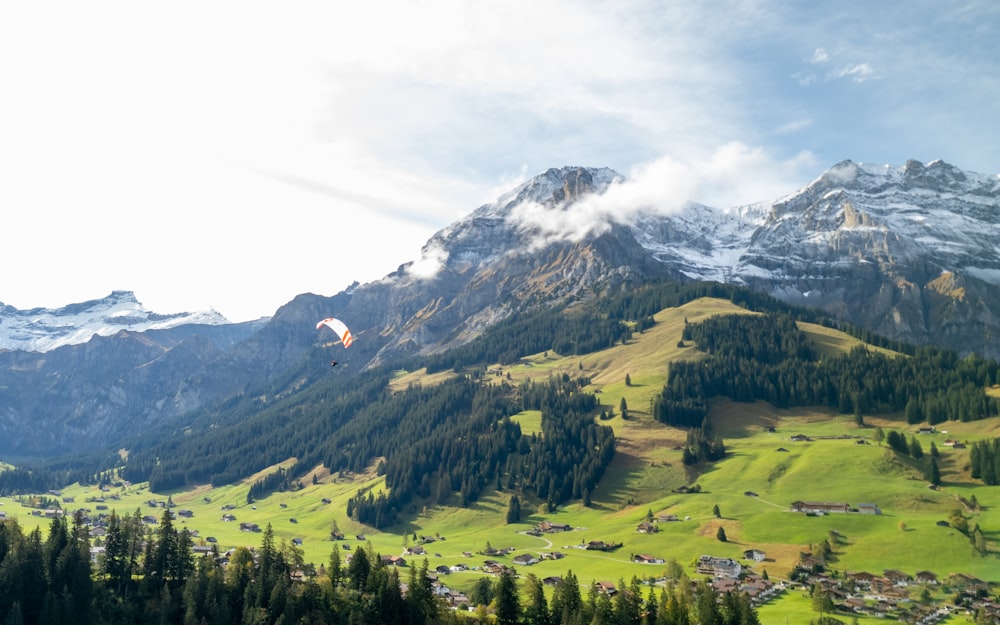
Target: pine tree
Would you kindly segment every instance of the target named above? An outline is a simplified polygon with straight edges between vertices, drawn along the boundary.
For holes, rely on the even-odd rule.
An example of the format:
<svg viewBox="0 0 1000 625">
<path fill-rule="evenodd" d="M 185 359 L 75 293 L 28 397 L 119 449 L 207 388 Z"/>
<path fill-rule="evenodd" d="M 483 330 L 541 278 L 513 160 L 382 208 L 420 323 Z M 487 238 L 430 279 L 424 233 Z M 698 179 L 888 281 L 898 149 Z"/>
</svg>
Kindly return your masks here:
<svg viewBox="0 0 1000 625">
<path fill-rule="evenodd" d="M 543 584 L 535 574 L 528 573 L 526 577 L 525 588 L 526 604 L 524 607 L 524 621 L 525 625 L 551 625 L 551 621 Z"/>
<path fill-rule="evenodd" d="M 329 563 L 328 575 L 331 581 L 331 584 L 334 589 L 338 588 L 342 583 L 344 574 L 342 566 L 341 551 L 339 544 L 335 543 L 331 552 Z"/>
<path fill-rule="evenodd" d="M 370 574 L 370 565 L 366 549 L 357 549 L 354 553 L 348 566 L 348 575 L 350 579 L 350 587 L 355 590 L 361 591 L 366 587 L 369 574 Z"/>
<path fill-rule="evenodd" d="M 935 486 L 941 486 L 941 475 L 937 460 L 935 457 L 931 456 L 930 458 L 928 474 L 927 478 L 930 483 Z"/>
<path fill-rule="evenodd" d="M 716 538 L 721 542 L 727 542 L 727 537 L 724 529 L 721 525 L 717 530 Z"/>
<path fill-rule="evenodd" d="M 510 500 L 505 522 L 508 524 L 519 523 L 521 520 L 521 509 L 519 500 L 517 495 L 513 495 Z"/>
<path fill-rule="evenodd" d="M 496 606 L 495 611 L 498 625 L 518 625 L 521 613 L 521 607 L 515 577 L 511 569 L 505 567 L 497 583 L 495 600 Z"/>
</svg>

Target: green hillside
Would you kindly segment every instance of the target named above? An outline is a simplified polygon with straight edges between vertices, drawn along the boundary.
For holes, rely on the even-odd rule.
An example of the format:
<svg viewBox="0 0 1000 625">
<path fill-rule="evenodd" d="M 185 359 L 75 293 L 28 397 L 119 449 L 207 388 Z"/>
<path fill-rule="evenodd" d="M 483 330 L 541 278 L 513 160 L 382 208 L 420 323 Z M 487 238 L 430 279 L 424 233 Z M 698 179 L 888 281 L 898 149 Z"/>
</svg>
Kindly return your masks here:
<svg viewBox="0 0 1000 625">
<path fill-rule="evenodd" d="M 955 440 L 965 443 L 1000 436 L 1000 420 L 938 423 L 934 433 L 922 434 L 899 415 L 865 415 L 863 428 L 854 417 L 825 408 L 776 408 L 764 402 L 738 403 L 721 397 L 710 400 L 709 416 L 715 432 L 725 440 L 727 457 L 709 465 L 686 466 L 681 458 L 687 432 L 653 420 L 651 406 L 665 384 L 671 362 L 707 358 L 690 341 L 681 341 L 685 325 L 719 314 L 752 314 L 726 300 L 705 298 L 655 314 L 656 324 L 622 344 L 582 356 L 562 356 L 551 351 L 527 356 L 512 364 L 487 364 L 483 384 L 505 380 L 516 386 L 557 376 L 587 376 L 600 404 L 594 418 L 603 411 L 613 416 L 600 422 L 614 429 L 617 453 L 586 508 L 578 499 L 549 513 L 544 502 L 518 491 L 490 488 L 468 507 L 459 507 L 457 493 L 443 506 L 427 499 L 411 503 L 394 526 L 378 531 L 349 519 L 346 502 L 362 488 L 378 492 L 385 485 L 373 466 L 365 473 L 335 472 L 317 468 L 298 480 L 301 487 L 246 503 L 249 486 L 276 466 L 236 484 L 215 488 L 203 487 L 153 495 L 144 485 L 122 486 L 103 493 L 95 486 L 68 485 L 59 496 L 75 498 L 67 507 L 104 505 L 120 514 L 162 514 L 147 502 L 172 500 L 177 509 L 191 510 L 192 517 L 177 522 L 198 532 L 197 542 L 213 536 L 221 549 L 259 544 L 260 534 L 240 531 L 240 523 L 271 524 L 277 539 L 288 544 L 299 538 L 305 563 L 326 564 L 335 545 L 355 550 L 369 541 L 379 554 L 400 554 L 422 542 L 427 554 L 407 558 L 412 562 L 427 558 L 431 567 L 460 564 L 481 566 L 485 547 L 515 549 L 500 559 L 509 564 L 518 553 L 561 553 L 565 557 L 520 568 L 542 578 L 573 571 L 582 583 L 662 577 L 666 566 L 632 563 L 633 554 L 648 554 L 679 563 L 694 577 L 694 561 L 703 554 L 740 559 L 745 549 L 763 549 L 767 559 L 752 566 L 775 579 L 786 579 L 803 553 L 836 534 L 830 566 L 838 571 L 929 570 L 943 578 L 958 572 L 1000 583 L 1000 490 L 970 478 L 968 450 L 948 445 Z M 892 451 L 875 437 L 879 429 L 916 437 L 925 450 L 933 443 L 940 452 L 941 488 L 933 491 L 915 462 Z M 843 333 L 818 325 L 799 323 L 821 356 L 848 352 L 861 342 Z M 876 503 L 882 514 L 835 514 L 809 516 L 789 510 L 793 501 Z M 398 371 L 390 385 L 399 392 L 410 386 L 431 386 L 467 372 L 448 371 L 427 375 L 420 371 Z M 983 529 L 988 553 L 977 552 L 966 536 L 950 526 L 942 526 L 956 510 Z M 27 528 L 47 522 L 11 498 L 3 498 L 1 510 Z M 761 611 L 763 622 L 776 624 L 786 619 L 776 605 L 798 606 L 802 597 L 789 593 Z M 541 435 L 541 412 L 532 409 L 512 416 L 525 435 Z M 544 520 L 572 525 L 572 532 L 534 536 L 524 533 Z M 472 571 L 450 575 L 448 585 L 469 591 L 482 572 Z M 656 523 L 657 533 L 640 534 L 636 527 L 651 516 L 675 515 L 678 521 Z M 577 548 L 591 539 L 623 544 L 619 550 L 598 553 Z M 513 494 L 521 498 L 522 522 L 509 525 L 504 520 Z M 347 536 L 343 542 L 329 540 L 334 525 Z M 701 492 L 680 495 L 676 489 L 697 484 Z M 236 521 L 221 520 L 228 504 Z M 721 527 L 728 541 L 716 539 Z M 974 496 L 979 508 L 966 505 Z"/>
</svg>

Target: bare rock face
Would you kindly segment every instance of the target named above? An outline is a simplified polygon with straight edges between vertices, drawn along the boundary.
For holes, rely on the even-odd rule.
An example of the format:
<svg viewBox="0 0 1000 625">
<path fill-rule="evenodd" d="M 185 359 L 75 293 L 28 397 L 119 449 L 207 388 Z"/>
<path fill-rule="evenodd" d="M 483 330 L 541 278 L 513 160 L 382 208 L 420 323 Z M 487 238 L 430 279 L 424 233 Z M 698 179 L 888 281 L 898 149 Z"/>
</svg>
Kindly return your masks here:
<svg viewBox="0 0 1000 625">
<path fill-rule="evenodd" d="M 333 314 L 346 322 L 357 339 L 352 347 L 339 353 L 338 375 L 347 375 L 412 354 L 437 352 L 472 340 L 486 328 L 518 312 L 589 299 L 661 278 L 713 281 L 747 286 L 791 303 L 818 308 L 889 338 L 1000 357 L 1000 178 L 965 172 L 945 163 L 908 161 L 903 167 L 873 166 L 844 160 L 795 193 L 771 202 L 719 209 L 694 203 L 670 212 L 623 206 L 618 213 L 585 224 L 577 208 L 624 179 L 611 170 L 569 167 L 547 171 L 436 233 L 425 245 L 421 257 L 376 282 L 353 286 L 331 298 L 304 293 L 281 308 L 273 318 L 249 324 L 183 323 L 144 331 L 128 330 L 41 352 L 0 349 L 0 455 L 42 456 L 112 445 L 137 431 L 157 424 L 181 423 L 187 413 L 250 393 L 263 404 L 274 394 L 305 387 L 328 372 L 329 340 L 315 330 L 315 321 Z M 97 308 L 131 307 L 145 324 L 160 321 L 120 294 Z M 0 333 L 27 313 L 0 307 Z M 75 328 L 60 321 L 59 336 L 69 336 Z"/>
<path fill-rule="evenodd" d="M 936 344 L 964 353 L 975 352 L 988 357 L 1000 357 L 995 314 L 991 312 L 1000 301 L 1000 251 L 994 243 L 1000 233 L 1000 185 L 997 178 L 964 172 L 943 162 L 925 165 L 911 160 L 902 168 L 864 166 L 845 160 L 803 190 L 772 205 L 770 217 L 755 234 L 734 272 L 735 279 L 794 303 L 817 306 L 882 335 L 918 344 Z"/>
</svg>

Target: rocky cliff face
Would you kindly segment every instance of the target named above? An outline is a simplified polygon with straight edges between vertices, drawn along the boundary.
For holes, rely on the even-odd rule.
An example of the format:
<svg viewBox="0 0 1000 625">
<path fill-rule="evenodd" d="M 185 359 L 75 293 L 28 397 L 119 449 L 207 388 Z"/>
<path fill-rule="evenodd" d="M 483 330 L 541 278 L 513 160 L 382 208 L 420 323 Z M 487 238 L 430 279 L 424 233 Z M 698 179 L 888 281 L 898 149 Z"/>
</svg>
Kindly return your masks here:
<svg viewBox="0 0 1000 625">
<path fill-rule="evenodd" d="M 964 172 L 941 161 L 925 165 L 911 160 L 902 168 L 864 166 L 845 160 L 798 193 L 772 203 L 767 218 L 754 233 L 731 278 L 794 303 L 817 306 L 882 335 L 919 344 L 936 344 L 965 353 L 974 352 L 993 358 L 1000 357 L 996 311 L 1000 300 L 1000 249 L 996 244 L 1000 231 L 1000 179 Z"/>
<path fill-rule="evenodd" d="M 901 167 L 869 166 L 845 160 L 797 192 L 772 202 L 722 209 L 694 204 L 667 213 L 655 207 L 612 207 L 596 222 L 587 200 L 625 181 L 612 170 L 572 167 L 549 170 L 435 234 L 425 245 L 422 257 L 374 283 L 356 285 L 332 298 L 303 294 L 280 309 L 272 319 L 238 326 L 184 324 L 156 331 L 123 331 L 45 352 L 0 351 L 0 455 L 45 455 L 114 444 L 151 425 L 182 418 L 185 413 L 249 391 L 260 397 L 304 387 L 329 370 L 330 341 L 314 329 L 316 321 L 332 314 L 349 324 L 357 340 L 349 351 L 337 347 L 338 376 L 415 353 L 431 353 L 464 343 L 489 326 L 519 310 L 581 300 L 662 277 L 742 284 L 796 304 L 815 306 L 888 337 L 1000 358 L 1000 233 L 1000 178 L 961 171 L 947 164 L 909 162 Z"/>
</svg>

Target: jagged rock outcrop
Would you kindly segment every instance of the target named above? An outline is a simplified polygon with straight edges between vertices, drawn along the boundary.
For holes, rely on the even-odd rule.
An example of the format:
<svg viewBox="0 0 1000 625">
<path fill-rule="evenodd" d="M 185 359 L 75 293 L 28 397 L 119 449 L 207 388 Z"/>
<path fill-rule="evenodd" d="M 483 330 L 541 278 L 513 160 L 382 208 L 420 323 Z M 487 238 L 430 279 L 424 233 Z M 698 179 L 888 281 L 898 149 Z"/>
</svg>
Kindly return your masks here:
<svg viewBox="0 0 1000 625">
<path fill-rule="evenodd" d="M 338 353 L 338 375 L 346 375 L 411 354 L 435 352 L 470 341 L 485 328 L 521 310 L 579 301 L 662 277 L 742 284 L 796 304 L 817 307 L 887 337 L 1000 359 L 1000 245 L 1000 178 L 962 171 L 946 163 L 909 161 L 903 167 L 871 166 L 844 160 L 799 191 L 774 201 L 721 209 L 692 203 L 671 212 L 659 207 L 613 206 L 594 212 L 593 196 L 628 182 L 610 169 L 553 168 L 436 233 L 423 248 L 423 256 L 376 282 L 353 286 L 331 298 L 304 293 L 281 308 L 272 319 L 232 326 L 182 324 L 152 332 L 124 331 L 45 352 L 0 351 L 0 454 L 45 455 L 114 444 L 152 424 L 166 423 L 221 400 L 251 392 L 261 401 L 305 386 L 328 372 L 329 343 L 314 327 L 318 319 L 334 314 L 349 324 L 356 339 L 352 348 Z M 66 336 L 74 331 L 71 323 L 57 329 Z"/>
</svg>

